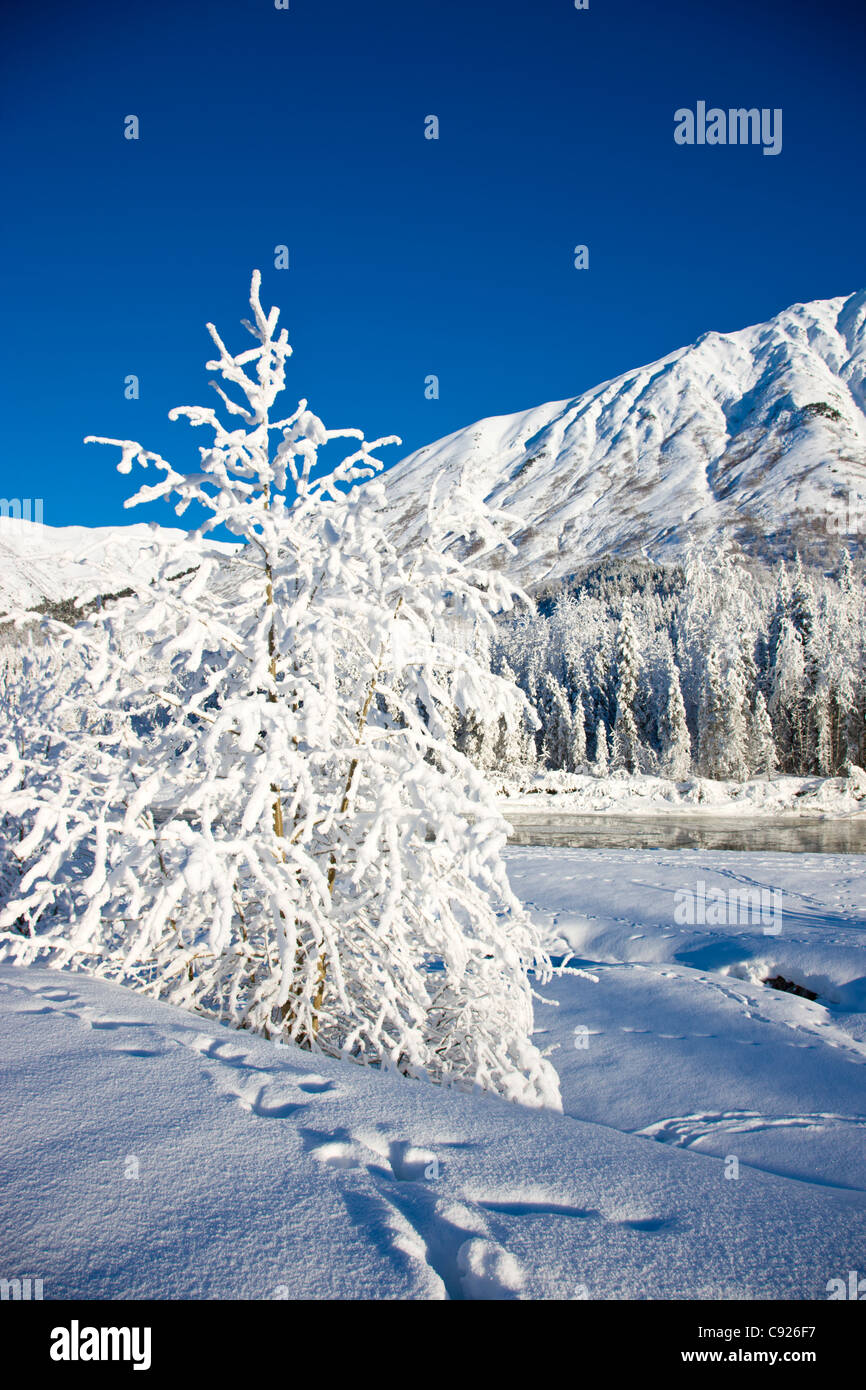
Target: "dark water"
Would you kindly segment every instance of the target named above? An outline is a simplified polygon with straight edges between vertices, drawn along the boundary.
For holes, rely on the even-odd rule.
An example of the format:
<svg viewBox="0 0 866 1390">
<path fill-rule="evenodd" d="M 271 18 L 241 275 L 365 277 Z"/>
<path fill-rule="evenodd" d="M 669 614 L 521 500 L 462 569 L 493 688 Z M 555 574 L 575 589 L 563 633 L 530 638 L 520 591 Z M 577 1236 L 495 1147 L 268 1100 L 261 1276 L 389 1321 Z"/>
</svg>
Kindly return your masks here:
<svg viewBox="0 0 866 1390">
<path fill-rule="evenodd" d="M 509 844 L 602 849 L 701 849 L 741 851 L 866 854 L 866 816 L 834 820 L 780 819 L 739 816 L 689 817 L 685 815 L 637 816 L 542 814 L 522 814 L 516 812 L 508 816 L 513 828 Z"/>
</svg>

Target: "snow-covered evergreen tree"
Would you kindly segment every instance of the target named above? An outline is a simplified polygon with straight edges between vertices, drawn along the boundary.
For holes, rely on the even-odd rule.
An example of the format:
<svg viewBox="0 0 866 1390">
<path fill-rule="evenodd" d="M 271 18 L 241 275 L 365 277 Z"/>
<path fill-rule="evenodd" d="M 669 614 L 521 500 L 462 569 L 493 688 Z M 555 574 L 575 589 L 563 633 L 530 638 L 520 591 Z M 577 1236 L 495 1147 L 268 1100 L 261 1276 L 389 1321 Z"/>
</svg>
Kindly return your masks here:
<svg viewBox="0 0 866 1390">
<path fill-rule="evenodd" d="M 749 711 L 746 674 L 740 649 L 735 648 L 725 677 L 725 728 L 724 737 L 725 749 L 721 772 L 724 777 L 740 781 L 747 779 L 750 771 L 748 761 Z"/>
<path fill-rule="evenodd" d="M 675 780 L 681 780 L 688 776 L 691 768 L 691 743 L 678 672 L 669 641 L 665 652 L 664 673 L 666 690 L 663 698 L 664 702 L 659 719 L 659 735 L 661 748 L 660 767 L 663 774 Z"/>
<path fill-rule="evenodd" d="M 815 645 L 816 629 L 815 599 L 812 587 L 804 571 L 801 559 L 798 554 L 792 584 L 790 606 L 791 623 L 802 645 L 804 687 L 796 704 L 794 756 L 797 764 L 808 771 L 818 771 L 818 748 L 817 689 L 818 665 Z M 825 686 L 822 703 L 824 719 L 828 717 L 829 703 Z M 828 729 L 822 735 L 825 741 L 825 755 L 829 752 Z"/>
<path fill-rule="evenodd" d="M 639 661 L 631 607 L 625 604 L 618 630 L 616 654 L 616 713 L 613 731 L 614 742 L 613 765 L 615 769 L 623 769 L 632 773 L 640 770 L 640 742 L 635 711 L 635 702 L 638 688 L 639 672 Z"/>
<path fill-rule="evenodd" d="M 790 617 L 783 614 L 778 621 L 772 644 L 771 684 L 768 707 L 774 723 L 781 767 L 784 771 L 795 772 L 802 767 L 800 760 L 806 741 L 804 726 L 805 709 L 805 655 L 801 636 Z"/>
<path fill-rule="evenodd" d="M 775 773 L 778 765 L 772 727 L 763 691 L 757 690 L 754 707 L 750 714 L 748 725 L 747 757 L 750 775 L 754 777 L 770 777 Z"/>
<path fill-rule="evenodd" d="M 548 672 L 544 678 L 544 689 L 545 693 L 543 727 L 543 747 L 545 759 L 548 767 L 554 769 L 570 769 L 573 734 L 573 724 L 571 711 L 564 691 L 558 680 Z"/>
<path fill-rule="evenodd" d="M 587 742 L 582 680 L 577 682 L 575 689 L 571 714 L 571 727 L 570 744 L 567 765 L 568 769 L 575 773 L 582 773 L 586 771 L 587 765 Z"/>
<path fill-rule="evenodd" d="M 595 728 L 595 750 L 592 767 L 594 774 L 599 777 L 604 777 L 608 775 L 610 763 L 609 756 L 608 738 L 605 723 L 600 719 Z"/>
<path fill-rule="evenodd" d="M 727 697 L 718 650 L 714 645 L 708 655 L 706 665 L 706 682 L 703 690 L 699 714 L 699 756 L 701 771 L 707 777 L 724 777 L 726 751 Z"/>
<path fill-rule="evenodd" d="M 769 699 L 772 689 L 774 674 L 777 668 L 784 625 L 790 618 L 791 587 L 790 581 L 784 561 L 780 561 L 777 572 L 774 601 L 768 629 L 767 689 L 766 693 Z"/>
<path fill-rule="evenodd" d="M 507 660 L 503 658 L 499 665 L 498 675 L 517 691 L 521 704 L 499 715 L 492 744 L 492 754 L 491 769 L 503 775 L 519 775 L 535 762 L 535 745 L 530 726 L 534 719 L 530 708 L 517 687 L 515 675 Z"/>
</svg>

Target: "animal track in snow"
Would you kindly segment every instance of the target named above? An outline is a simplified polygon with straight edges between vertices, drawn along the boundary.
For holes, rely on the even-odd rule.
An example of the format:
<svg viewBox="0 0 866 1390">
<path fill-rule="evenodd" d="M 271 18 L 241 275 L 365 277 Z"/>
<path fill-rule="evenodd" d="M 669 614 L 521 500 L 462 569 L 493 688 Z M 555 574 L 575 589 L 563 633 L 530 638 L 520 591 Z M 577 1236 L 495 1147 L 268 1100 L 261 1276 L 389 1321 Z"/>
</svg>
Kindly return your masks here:
<svg viewBox="0 0 866 1390">
<path fill-rule="evenodd" d="M 120 1020 L 98 1019 L 93 1018 L 89 1020 L 91 1029 L 102 1031 L 111 1031 L 128 1028 L 151 1028 L 153 1025 L 146 1021 L 134 1020 Z"/>
<path fill-rule="evenodd" d="M 417 1182 L 441 1177 L 438 1156 L 430 1149 L 418 1147 L 405 1140 L 389 1141 L 376 1135 L 353 1135 L 344 1129 L 325 1134 L 310 1130 L 304 1133 L 310 1155 L 328 1166 L 343 1168 L 366 1168 L 371 1175 L 395 1182 Z"/>
<path fill-rule="evenodd" d="M 765 1116 L 758 1112 L 744 1111 L 733 1111 L 714 1114 L 696 1114 L 660 1120 L 633 1133 L 678 1147 L 687 1148 L 717 1133 L 736 1134 L 752 1133 L 771 1129 L 803 1129 L 822 1130 L 842 1126 L 850 1126 L 866 1129 L 866 1118 L 819 1112 L 814 1114 L 779 1116 Z"/>
<path fill-rule="evenodd" d="M 303 1135 L 311 1158 L 334 1170 L 355 1171 L 369 1180 L 379 1201 L 372 1205 L 355 1188 L 345 1194 L 347 1209 L 353 1218 L 367 1223 L 377 1219 L 384 1229 L 395 1258 L 410 1257 L 423 1260 L 438 1279 L 443 1297 L 457 1300 L 518 1297 L 523 1286 L 523 1275 L 515 1257 L 490 1237 L 484 1206 L 439 1194 L 438 1182 L 442 1176 L 438 1154 L 432 1149 L 404 1140 L 389 1140 L 373 1133 L 353 1134 L 344 1129 L 328 1132 L 308 1130 Z"/>
<path fill-rule="evenodd" d="M 166 1050 L 161 1048 L 157 1049 L 139 1048 L 120 1046 L 110 1049 L 116 1054 L 139 1058 L 148 1059 L 164 1055 Z"/>
<path fill-rule="evenodd" d="M 480 1204 L 486 1211 L 496 1216 L 510 1218 L 569 1218 L 594 1224 L 600 1222 L 610 1226 L 618 1226 L 639 1234 L 654 1234 L 675 1228 L 677 1222 L 675 1217 L 636 1214 L 624 1215 L 620 1212 L 604 1212 L 591 1208 L 582 1208 L 537 1195 L 531 1200 L 484 1200 Z"/>
<path fill-rule="evenodd" d="M 498 1215 L 524 1217 L 562 1216 L 578 1219 L 601 1219 L 601 1214 L 598 1210 L 580 1208 L 561 1203 L 538 1201 L 483 1201 L 478 1204 L 488 1211 Z"/>
<path fill-rule="evenodd" d="M 522 1269 L 513 1255 L 489 1240 L 476 1237 L 465 1241 L 457 1250 L 457 1266 L 464 1295 L 475 1300 L 499 1300 L 520 1297 L 525 1282 Z"/>
<path fill-rule="evenodd" d="M 659 1217 L 624 1218 L 619 1224 L 633 1231 L 653 1234 L 662 1231 L 675 1229 L 677 1225 L 676 1218 Z"/>
<path fill-rule="evenodd" d="M 332 1140 L 324 1142 L 309 1150 L 311 1156 L 319 1162 L 330 1167 L 342 1169 L 357 1168 L 361 1166 L 361 1161 L 355 1151 L 353 1144 L 337 1140 Z"/>
<path fill-rule="evenodd" d="M 222 1096 L 234 1102 L 242 1109 L 260 1118 L 271 1119 L 285 1119 L 304 1108 L 308 1102 L 300 1098 L 290 1076 L 285 1076 L 269 1068 L 258 1070 L 247 1064 L 239 1068 L 235 1063 L 224 1069 L 206 1069 L 205 1074 Z"/>
</svg>

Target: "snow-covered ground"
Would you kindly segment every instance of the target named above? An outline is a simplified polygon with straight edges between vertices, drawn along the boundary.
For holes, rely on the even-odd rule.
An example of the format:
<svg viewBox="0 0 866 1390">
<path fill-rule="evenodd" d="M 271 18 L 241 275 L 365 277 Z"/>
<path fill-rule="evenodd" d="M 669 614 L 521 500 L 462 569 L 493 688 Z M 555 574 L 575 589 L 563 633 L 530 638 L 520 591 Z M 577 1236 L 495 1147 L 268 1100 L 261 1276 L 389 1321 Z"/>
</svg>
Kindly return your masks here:
<svg viewBox="0 0 866 1390">
<path fill-rule="evenodd" d="M 527 1110 L 487 1096 L 449 1091 L 283 1047 L 80 974 L 0 967 L 2 1276 L 43 1278 L 45 1297 L 596 1298 L 828 1298 L 827 1283 L 866 1266 L 866 857 L 510 849 L 511 881 L 554 940 L 569 944 L 595 979 L 568 975 L 544 991 L 559 1007 L 538 1006 L 539 1040 L 557 1044 L 565 1114 Z M 690 893 L 705 903 L 745 887 L 766 889 L 764 919 L 733 924 L 677 924 L 675 904 Z M 815 1001 L 768 988 L 760 980 L 776 973 L 819 994 Z"/>
<path fill-rule="evenodd" d="M 503 812 L 508 818 L 551 814 L 664 815 L 682 813 L 712 816 L 744 813 L 750 816 L 806 816 L 813 818 L 866 815 L 866 773 L 854 767 L 848 777 L 805 777 L 783 776 L 736 781 L 723 781 L 693 776 L 679 783 L 659 776 L 615 772 L 603 777 L 556 771 L 528 774 L 522 779 L 510 777 L 494 778 Z"/>
<path fill-rule="evenodd" d="M 622 851 L 524 850 L 509 851 L 511 881 L 532 912 L 598 976 L 598 984 L 571 978 L 547 991 L 560 1002 L 559 1010 L 540 1010 L 538 1021 L 561 1046 L 556 1055 L 568 1113 L 706 1154 L 739 1156 L 740 1162 L 805 1181 L 866 1192 L 866 867 L 865 856 Z M 780 977 L 819 996 L 814 1000 L 769 987 L 763 981 Z"/>
</svg>

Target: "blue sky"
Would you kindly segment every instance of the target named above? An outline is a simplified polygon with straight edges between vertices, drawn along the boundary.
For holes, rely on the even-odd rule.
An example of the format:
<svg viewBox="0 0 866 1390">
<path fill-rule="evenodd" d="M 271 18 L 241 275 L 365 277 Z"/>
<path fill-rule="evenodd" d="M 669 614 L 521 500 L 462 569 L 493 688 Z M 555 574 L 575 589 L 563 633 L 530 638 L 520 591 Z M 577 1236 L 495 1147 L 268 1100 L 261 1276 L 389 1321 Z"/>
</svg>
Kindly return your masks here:
<svg viewBox="0 0 866 1390">
<path fill-rule="evenodd" d="M 207 402 L 208 318 L 238 347 L 251 269 L 263 269 L 263 300 L 280 304 L 295 349 L 288 394 L 306 397 L 327 424 L 404 437 L 392 459 L 476 419 L 568 396 L 713 331 L 756 323 L 795 301 L 847 293 L 865 285 L 863 168 L 866 103 L 862 91 L 866 7 L 852 0 L 725 0 L 595 0 L 582 12 L 569 0 L 293 0 L 287 12 L 264 0 L 132 4 L 47 2 L 6 17 L 2 63 L 2 378 L 5 402 L 0 494 L 44 498 L 44 517 L 51 525 L 173 519 L 167 505 L 123 512 L 131 480 L 115 473 L 113 452 L 81 443 L 87 432 L 136 438 L 183 468 L 194 467 L 199 436 L 165 418 L 171 405 Z M 673 141 L 675 109 L 708 105 L 783 108 L 783 150 L 774 158 L 753 147 L 679 147 Z M 574 245 L 589 245 L 589 270 L 573 269 Z M 440 140 L 424 140 L 424 117 L 439 116 Z M 290 270 L 273 268 L 277 244 L 290 246 Z M 123 139 L 124 116 L 140 119 L 139 141 Z M 140 378 L 140 400 L 124 400 L 126 375 Z M 424 399 L 427 375 L 439 376 L 440 399 Z"/>
</svg>

